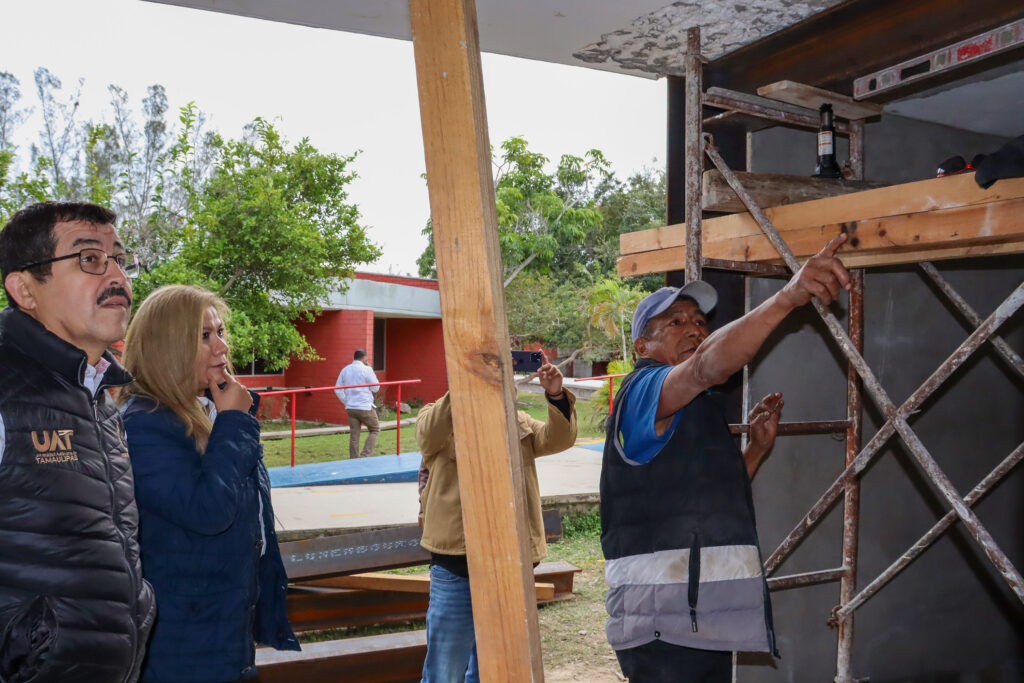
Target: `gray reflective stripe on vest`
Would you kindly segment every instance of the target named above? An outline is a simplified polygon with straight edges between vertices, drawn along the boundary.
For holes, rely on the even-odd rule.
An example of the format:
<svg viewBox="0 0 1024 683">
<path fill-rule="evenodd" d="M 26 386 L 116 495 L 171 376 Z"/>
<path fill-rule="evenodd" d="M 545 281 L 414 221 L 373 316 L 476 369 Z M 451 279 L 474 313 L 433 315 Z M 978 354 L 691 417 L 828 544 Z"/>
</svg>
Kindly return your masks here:
<svg viewBox="0 0 1024 683">
<path fill-rule="evenodd" d="M 610 588 L 631 585 L 686 583 L 689 579 L 690 548 L 668 550 L 607 560 L 605 564 L 605 579 Z M 761 566 L 758 548 L 750 545 L 704 547 L 700 549 L 700 584 L 729 580 L 755 578 L 761 577 Z"/>
<path fill-rule="evenodd" d="M 606 634 L 612 649 L 623 650 L 657 640 L 687 647 L 714 650 L 768 652 L 770 647 L 765 615 L 763 580 L 758 578 L 702 583 L 697 608 L 698 631 L 692 632 L 687 603 L 687 585 L 683 583 L 620 586 L 609 590 L 605 601 L 609 617 L 606 626 Z"/>
<path fill-rule="evenodd" d="M 707 546 L 700 549 L 699 599 L 696 608 L 699 629 L 694 633 L 688 615 L 687 594 L 689 577 L 690 549 L 675 549 L 606 560 L 605 573 L 609 589 L 606 604 L 609 615 L 606 631 L 610 644 L 617 650 L 634 647 L 656 639 L 688 647 L 718 650 L 769 651 L 769 644 L 764 615 L 764 594 L 760 555 L 756 545 Z"/>
</svg>

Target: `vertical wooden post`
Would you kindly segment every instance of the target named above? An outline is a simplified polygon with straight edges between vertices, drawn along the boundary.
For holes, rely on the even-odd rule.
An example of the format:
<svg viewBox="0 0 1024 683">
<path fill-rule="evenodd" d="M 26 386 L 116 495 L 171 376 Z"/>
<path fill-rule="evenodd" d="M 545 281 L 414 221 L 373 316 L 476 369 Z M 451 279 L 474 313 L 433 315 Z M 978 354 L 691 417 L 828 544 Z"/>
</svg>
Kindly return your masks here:
<svg viewBox="0 0 1024 683">
<path fill-rule="evenodd" d="M 517 420 L 514 405 L 511 360 L 504 299 L 493 182 L 474 0 L 409 0 L 442 312 L 442 319 L 478 651 L 482 679 L 489 683 L 543 681 L 543 676 Z"/>
</svg>

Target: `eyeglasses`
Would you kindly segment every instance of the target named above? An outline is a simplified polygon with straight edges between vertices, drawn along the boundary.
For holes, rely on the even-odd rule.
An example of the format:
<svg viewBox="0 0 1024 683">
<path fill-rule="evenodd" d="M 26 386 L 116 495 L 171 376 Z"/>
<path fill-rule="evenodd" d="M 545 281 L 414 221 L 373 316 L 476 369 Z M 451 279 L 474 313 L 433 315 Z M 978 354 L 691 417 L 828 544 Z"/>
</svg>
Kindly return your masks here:
<svg viewBox="0 0 1024 683">
<path fill-rule="evenodd" d="M 130 252 L 123 252 L 113 255 L 109 255 L 100 249 L 88 248 L 75 253 L 23 265 L 17 270 L 25 270 L 59 261 L 71 259 L 78 259 L 79 268 L 85 273 L 97 275 L 104 275 L 107 271 L 109 262 L 113 261 L 128 278 L 133 279 L 139 275 L 139 262 L 137 256 Z"/>
</svg>

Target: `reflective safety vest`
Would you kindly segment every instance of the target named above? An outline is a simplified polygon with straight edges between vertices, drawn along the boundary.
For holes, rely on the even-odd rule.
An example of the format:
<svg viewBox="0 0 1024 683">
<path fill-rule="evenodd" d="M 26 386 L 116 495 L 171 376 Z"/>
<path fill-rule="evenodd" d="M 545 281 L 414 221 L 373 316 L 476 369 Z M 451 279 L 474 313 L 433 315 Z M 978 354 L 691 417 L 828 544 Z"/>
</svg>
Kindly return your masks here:
<svg viewBox="0 0 1024 683">
<path fill-rule="evenodd" d="M 708 391 L 700 394 L 681 410 L 681 416 L 666 444 L 649 463 L 637 464 L 622 447 L 620 419 L 630 396 L 631 381 L 643 369 L 663 365 L 644 358 L 625 379 L 609 418 L 600 483 L 602 535 L 606 580 L 610 589 L 605 602 L 609 616 L 606 628 L 609 643 L 618 651 L 659 639 L 677 645 L 710 650 L 777 652 L 772 624 L 770 600 L 762 568 L 750 483 L 744 461 L 716 399 Z"/>
</svg>

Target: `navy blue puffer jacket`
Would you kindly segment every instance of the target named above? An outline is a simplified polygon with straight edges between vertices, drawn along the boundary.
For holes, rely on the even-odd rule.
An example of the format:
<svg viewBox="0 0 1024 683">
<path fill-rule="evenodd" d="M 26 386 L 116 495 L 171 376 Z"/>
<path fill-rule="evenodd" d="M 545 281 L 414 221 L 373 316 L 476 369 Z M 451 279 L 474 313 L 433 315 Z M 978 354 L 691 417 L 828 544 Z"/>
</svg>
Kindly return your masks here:
<svg viewBox="0 0 1024 683">
<path fill-rule="evenodd" d="M 185 435 L 185 426 L 173 412 L 139 396 L 123 411 L 129 451 L 135 475 L 136 498 L 140 513 L 140 541 L 144 574 L 156 593 L 157 616 L 141 679 L 149 683 L 204 683 L 255 677 L 254 641 L 282 649 L 300 649 L 286 615 L 287 580 L 274 531 L 269 480 L 262 458 L 258 423 L 252 415 L 237 410 L 218 413 L 204 456 L 197 452 L 194 439 Z M 266 552 L 262 556 L 261 523 L 265 531 Z"/>
</svg>

